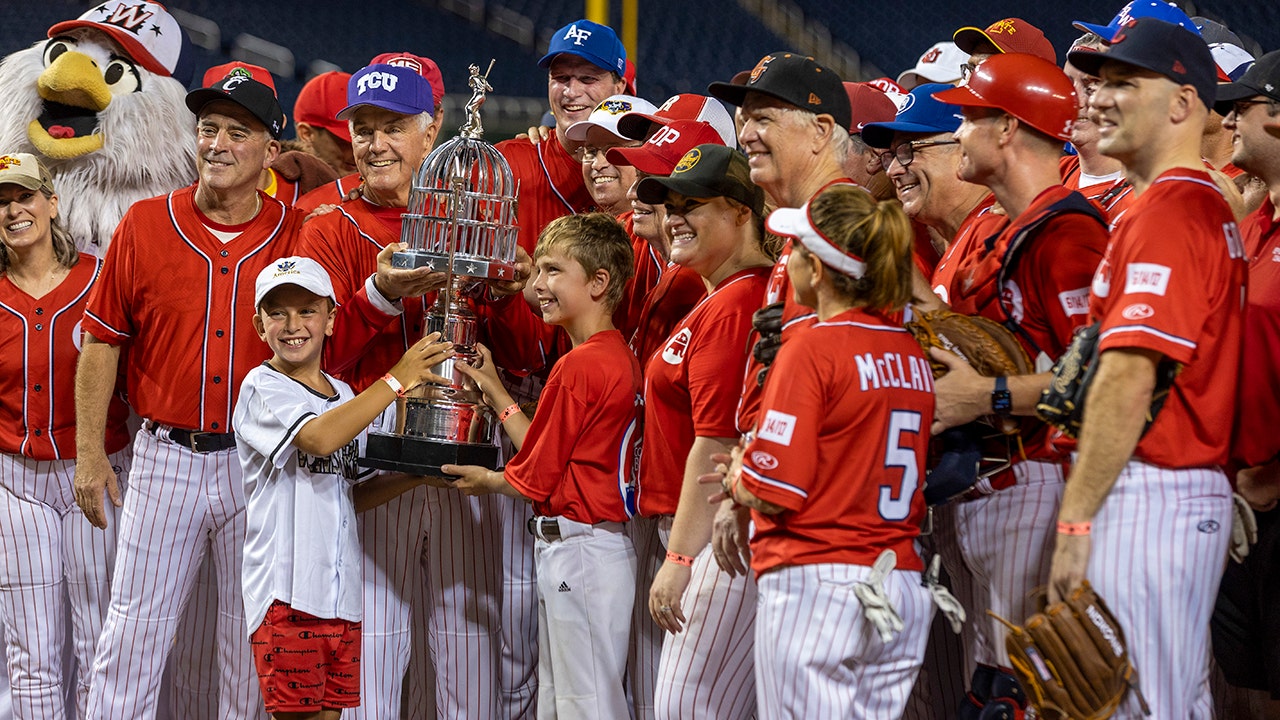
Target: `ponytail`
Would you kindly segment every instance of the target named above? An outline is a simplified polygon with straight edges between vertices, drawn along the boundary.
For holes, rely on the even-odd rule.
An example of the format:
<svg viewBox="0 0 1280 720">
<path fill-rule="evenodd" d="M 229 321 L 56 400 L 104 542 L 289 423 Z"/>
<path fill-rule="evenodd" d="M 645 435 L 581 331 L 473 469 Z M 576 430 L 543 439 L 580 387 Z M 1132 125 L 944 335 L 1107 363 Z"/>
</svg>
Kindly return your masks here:
<svg viewBox="0 0 1280 720">
<path fill-rule="evenodd" d="M 810 210 L 814 222 L 824 234 L 844 250 L 863 259 L 866 267 L 864 277 L 855 279 L 829 268 L 834 289 L 857 305 L 874 309 L 889 311 L 900 310 L 912 297 L 912 248 L 914 233 L 908 218 L 897 202 L 879 202 L 863 189 L 849 185 L 833 185 L 811 201 Z"/>
</svg>

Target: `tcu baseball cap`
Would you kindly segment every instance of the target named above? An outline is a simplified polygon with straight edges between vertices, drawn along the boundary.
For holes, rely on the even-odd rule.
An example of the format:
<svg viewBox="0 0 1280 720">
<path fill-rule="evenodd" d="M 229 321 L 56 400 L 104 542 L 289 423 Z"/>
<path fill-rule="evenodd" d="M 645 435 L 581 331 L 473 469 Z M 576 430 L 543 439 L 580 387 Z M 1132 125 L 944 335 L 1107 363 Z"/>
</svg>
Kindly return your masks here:
<svg viewBox="0 0 1280 720">
<path fill-rule="evenodd" d="M 107 0 L 89 10 L 76 19 L 57 23 L 49 28 L 48 37 L 52 38 L 79 28 L 92 28 L 105 33 L 122 46 L 134 60 L 151 72 L 174 78 L 185 86 L 191 80 L 194 69 L 191 50 L 185 33 L 171 13 L 161 4 L 144 0 Z"/>
<path fill-rule="evenodd" d="M 625 75 L 627 56 L 624 46 L 610 27 L 582 19 L 560 28 L 555 32 L 550 41 L 548 51 L 538 62 L 538 66 L 545 69 L 549 67 L 556 56 L 563 53 L 575 55 L 603 69 L 616 73 L 621 77 Z"/>
<path fill-rule="evenodd" d="M 382 53 L 371 59 L 368 65 L 385 64 L 409 68 L 423 76 L 431 85 L 434 106 L 438 108 L 445 94 L 445 88 L 441 71 L 435 61 L 427 57 L 417 56 L 407 52 Z"/>
<path fill-rule="evenodd" d="M 851 119 L 848 97 L 844 89 L 842 80 L 836 72 L 820 64 L 811 57 L 788 52 L 775 52 L 763 57 L 751 72 L 745 84 L 735 84 L 731 82 L 712 82 L 707 89 L 712 96 L 736 106 L 742 106 L 749 92 L 758 92 L 775 98 L 816 114 L 830 114 L 841 128 L 849 127 Z"/>
<path fill-rule="evenodd" d="M 895 132 L 929 134 L 956 132 L 964 118 L 956 106 L 948 105 L 934 98 L 932 94 L 951 89 L 951 84 L 927 83 L 912 89 L 904 98 L 893 121 L 866 124 L 862 130 L 862 139 L 872 148 L 886 148 L 890 146 Z"/>
<path fill-rule="evenodd" d="M 1002 53 L 1024 53 L 1038 56 L 1056 64 L 1057 56 L 1052 44 L 1040 29 L 1028 22 L 1019 18 L 1006 18 L 993 23 L 984 29 L 973 27 L 962 27 L 954 33 L 953 40 L 960 51 L 971 55 L 982 41 L 987 41 Z"/>
<path fill-rule="evenodd" d="M 1071 51 L 1067 60 L 1081 71 L 1096 76 L 1106 62 L 1113 61 L 1148 70 L 1163 76 L 1180 85 L 1192 85 L 1206 106 L 1213 109 L 1217 88 L 1217 67 L 1209 49 L 1200 36 L 1192 30 L 1149 17 L 1129 21 L 1117 31 L 1108 47 L 1100 52 Z"/>
<path fill-rule="evenodd" d="M 262 123 L 272 137 L 278 140 L 283 132 L 286 120 L 273 88 L 255 79 L 244 69 L 240 67 L 208 87 L 194 90 L 186 95 L 185 104 L 197 117 L 207 104 L 219 100 L 227 100 L 241 106 Z"/>
<path fill-rule="evenodd" d="M 1231 111 L 1234 102 L 1260 95 L 1275 101 L 1280 101 L 1280 49 L 1263 55 L 1246 71 L 1240 79 L 1229 84 L 1219 85 L 1217 89 L 1217 99 L 1215 110 L 1224 116 Z"/>
<path fill-rule="evenodd" d="M 631 148 L 610 148 L 606 154 L 607 160 L 616 166 L 629 165 L 646 174 L 664 176 L 671 174 L 683 156 L 697 146 L 707 144 L 724 144 L 721 136 L 710 124 L 695 120 L 681 119 L 671 121 L 659 127 L 642 146 Z"/>
<path fill-rule="evenodd" d="M 655 111 L 656 107 L 651 103 L 635 96 L 619 94 L 611 96 L 600 102 L 586 120 L 573 123 L 565 130 L 567 139 L 579 142 L 585 141 L 591 127 L 599 127 L 620 138 L 626 138 L 619 130 L 619 121 L 626 113 L 637 112 L 642 113 Z"/>
<path fill-rule="evenodd" d="M 969 54 L 961 50 L 953 41 L 943 41 L 935 44 L 922 54 L 913 68 L 903 71 L 897 78 L 897 84 L 906 87 L 913 87 L 923 82 L 942 83 L 952 83 L 958 81 L 961 76 L 960 66 L 968 60 Z"/>
<path fill-rule="evenodd" d="M 349 127 L 347 123 L 337 120 L 336 115 L 346 105 L 346 90 L 351 75 L 344 72 L 330 71 L 315 76 L 306 82 L 300 91 L 294 106 L 294 121 L 325 129 L 346 142 L 351 142 Z"/>
<path fill-rule="evenodd" d="M 327 298 L 336 302 L 333 287 L 328 273 L 312 258 L 292 256 L 276 260 L 261 270 L 255 281 L 255 309 L 260 307 L 265 296 L 273 290 L 284 285 L 295 285 L 307 290 L 318 296 Z"/>
<path fill-rule="evenodd" d="M 794 238 L 826 265 L 845 275 L 856 279 L 865 276 L 866 266 L 862 258 L 840 247 L 821 230 L 812 220 L 809 201 L 800 208 L 779 208 L 770 213 L 766 221 L 767 229 L 774 234 Z"/>
<path fill-rule="evenodd" d="M 856 83 L 844 82 L 844 86 L 850 102 L 852 119 L 848 128 L 850 135 L 859 135 L 867 124 L 875 122 L 890 122 L 895 118 L 897 107 L 894 101 L 884 92 L 878 88 L 867 83 Z"/>
<path fill-rule="evenodd" d="M 669 177 L 646 177 L 637 186 L 637 196 L 643 202 L 653 205 L 664 203 L 669 191 L 697 198 L 727 197 L 747 205 L 758 215 L 763 215 L 764 192 L 750 180 L 750 168 L 746 156 L 737 150 L 720 144 L 702 144 L 688 151 L 680 160 Z"/>
<path fill-rule="evenodd" d="M 673 96 L 651 113 L 633 112 L 623 116 L 618 123 L 618 134 L 638 141 L 645 139 L 660 126 L 668 125 L 677 120 L 692 120 L 707 124 L 719 135 L 722 143 L 728 146 L 736 146 L 736 127 L 732 117 L 718 100 L 704 95 L 687 93 Z"/>
<path fill-rule="evenodd" d="M 1110 43 L 1118 30 L 1131 20 L 1148 17 L 1180 26 L 1200 36 L 1200 31 L 1193 21 L 1180 9 L 1170 3 L 1159 0 L 1133 0 L 1122 8 L 1106 26 L 1078 21 L 1073 22 L 1074 27 L 1083 32 L 1091 32 L 1101 37 L 1104 42 Z"/>
<path fill-rule="evenodd" d="M 53 193 L 52 177 L 48 170 L 34 155 L 27 153 L 15 153 L 0 156 L 0 185 L 7 184 L 15 184 L 30 190 L 46 189 Z"/>
<path fill-rule="evenodd" d="M 373 64 L 362 69 L 353 75 L 347 83 L 347 106 L 337 113 L 336 117 L 341 120 L 348 119 L 358 106 L 368 105 L 407 115 L 435 112 L 431 84 L 422 75 L 407 67 L 383 64 Z"/>
</svg>

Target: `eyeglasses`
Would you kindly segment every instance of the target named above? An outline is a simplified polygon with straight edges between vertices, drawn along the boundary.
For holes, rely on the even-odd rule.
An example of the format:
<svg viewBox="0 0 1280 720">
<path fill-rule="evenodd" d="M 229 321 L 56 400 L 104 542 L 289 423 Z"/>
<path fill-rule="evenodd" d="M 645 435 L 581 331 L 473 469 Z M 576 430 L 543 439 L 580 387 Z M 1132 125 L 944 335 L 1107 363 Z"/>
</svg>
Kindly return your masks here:
<svg viewBox="0 0 1280 720">
<path fill-rule="evenodd" d="M 960 79 L 958 85 L 966 85 L 976 68 L 976 67 L 966 62 L 959 65 Z"/>
<path fill-rule="evenodd" d="M 913 162 L 915 149 L 934 146 L 958 144 L 957 140 L 937 140 L 933 141 L 918 140 L 902 143 L 892 150 L 881 152 L 879 156 L 882 167 L 887 171 L 895 158 L 904 169 Z"/>
<path fill-rule="evenodd" d="M 1269 99 L 1262 99 L 1260 100 L 1237 100 L 1232 103 L 1232 111 L 1237 117 L 1241 115 L 1250 107 L 1256 105 L 1272 105 L 1276 101 Z"/>
<path fill-rule="evenodd" d="M 634 148 L 642 146 L 643 143 L 636 142 L 616 145 L 606 148 L 599 148 L 591 146 L 583 146 L 574 151 L 573 155 L 579 162 L 588 163 L 594 163 L 597 157 L 602 157 L 611 149 L 615 147 L 622 148 Z"/>
</svg>

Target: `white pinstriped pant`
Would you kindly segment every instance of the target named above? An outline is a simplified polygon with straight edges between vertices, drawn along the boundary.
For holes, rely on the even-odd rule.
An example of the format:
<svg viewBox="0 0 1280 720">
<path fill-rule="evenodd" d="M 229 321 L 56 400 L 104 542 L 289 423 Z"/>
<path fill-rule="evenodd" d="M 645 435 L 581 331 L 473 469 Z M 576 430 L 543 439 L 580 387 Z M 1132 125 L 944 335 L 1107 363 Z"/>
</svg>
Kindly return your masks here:
<svg viewBox="0 0 1280 720">
<path fill-rule="evenodd" d="M 89 672 L 106 609 L 111 571 L 115 564 L 115 539 L 120 513 L 107 502 L 107 530 L 96 530 L 84 517 L 73 496 L 74 460 L 41 461 L 0 453 L 0 618 L 3 624 L 9 684 L 12 688 L 12 718 L 54 720 L 67 716 L 67 691 L 64 673 L 68 616 L 71 621 L 72 650 L 77 670 L 74 682 L 75 710 L 83 717 L 89 689 Z M 109 456 L 123 490 L 132 455 L 127 448 Z"/>
<path fill-rule="evenodd" d="M 669 534 L 672 522 L 672 516 L 653 517 L 636 515 L 626 523 L 626 532 L 631 539 L 636 552 L 637 566 L 634 603 L 632 612 L 627 665 L 627 689 L 631 700 L 633 720 L 654 720 L 654 695 L 665 632 L 653 619 L 649 609 L 649 595 L 653 581 L 665 557 L 664 545 L 659 535 L 661 527 Z"/>
<path fill-rule="evenodd" d="M 117 564 L 112 578 L 111 599 L 95 656 L 87 715 L 92 720 L 150 720 L 154 718 L 164 664 L 173 644 L 182 610 L 190 595 L 205 554 L 212 552 L 217 583 L 217 654 L 219 678 L 219 717 L 228 720 L 251 720 L 265 717 L 245 625 L 241 571 L 245 530 L 243 477 L 235 449 L 200 455 L 141 430 L 134 440 L 134 460 L 118 531 Z"/>
<path fill-rule="evenodd" d="M 1222 471 L 1207 468 L 1168 470 L 1130 459 L 1092 522 L 1092 547 L 1086 575 L 1123 627 L 1129 651 L 1153 718 L 1191 720 L 1214 717 L 1209 682 L 1210 641 L 1209 623 L 1226 560 L 1232 521 L 1231 487 Z M 1124 720 L 1143 717 L 1131 692 L 1114 717 Z"/>
<path fill-rule="evenodd" d="M 1018 483 L 1013 486 L 971 501 L 955 503 L 956 538 L 965 566 L 973 580 L 965 609 L 972 621 L 975 633 L 974 661 L 990 665 L 1009 666 L 1004 627 L 986 613 L 988 609 L 1015 623 L 1021 623 L 1036 609 L 1031 591 L 1047 584 L 1053 549 L 1054 527 L 1064 488 L 1062 466 L 1053 462 L 1023 461 L 1012 465 Z"/>
<path fill-rule="evenodd" d="M 921 584 L 920 572 L 895 570 L 884 581 L 884 589 L 905 626 L 888 644 L 882 642 L 873 625 L 866 620 L 853 588 L 855 582 L 866 579 L 872 569 L 866 566 L 841 564 L 815 564 L 780 568 L 760 576 L 755 636 L 756 687 L 761 720 L 835 718 L 857 718 L 861 720 L 896 720 L 901 717 L 921 665 L 934 610 L 928 591 Z"/>
</svg>

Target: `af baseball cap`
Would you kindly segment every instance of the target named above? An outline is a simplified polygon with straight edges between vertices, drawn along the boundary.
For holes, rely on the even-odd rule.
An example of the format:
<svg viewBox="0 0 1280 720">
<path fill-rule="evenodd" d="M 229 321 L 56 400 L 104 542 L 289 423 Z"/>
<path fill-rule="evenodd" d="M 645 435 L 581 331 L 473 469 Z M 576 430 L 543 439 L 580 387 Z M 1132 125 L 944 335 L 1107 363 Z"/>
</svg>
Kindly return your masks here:
<svg viewBox="0 0 1280 720">
<path fill-rule="evenodd" d="M 262 67 L 239 61 L 235 61 L 215 66 L 205 71 L 202 81 L 202 87 L 210 87 L 220 80 L 229 77 L 238 76 L 251 78 L 269 87 L 273 93 L 278 92 L 275 86 L 274 80 L 269 71 Z"/>
<path fill-rule="evenodd" d="M 1153 18 L 1140 18 L 1129 21 L 1116 32 L 1107 48 L 1101 52 L 1072 51 L 1068 56 L 1068 61 L 1082 72 L 1097 76 L 1101 67 L 1108 61 L 1118 62 L 1151 71 L 1167 78 L 1180 85 L 1193 85 L 1205 106 L 1213 108 L 1217 89 L 1217 67 L 1208 47 L 1194 31 Z"/>
<path fill-rule="evenodd" d="M 1236 82 L 1217 86 L 1217 101 L 1214 109 L 1224 116 L 1230 112 L 1234 102 L 1260 95 L 1275 101 L 1280 101 L 1280 49 L 1261 56 Z"/>
<path fill-rule="evenodd" d="M 621 117 L 618 124 L 618 133 L 625 137 L 640 140 L 647 139 L 659 126 L 668 125 L 677 120 L 692 120 L 707 124 L 719 134 L 723 145 L 736 146 L 736 127 L 732 117 L 718 100 L 704 95 L 685 93 L 670 97 L 652 113 L 633 112 Z"/>
<path fill-rule="evenodd" d="M 334 290 L 328 273 L 312 258 L 292 256 L 278 259 L 261 270 L 255 281 L 255 309 L 260 308 L 265 297 L 273 290 L 284 285 L 296 285 L 313 293 L 318 296 L 327 298 L 336 302 Z"/>
<path fill-rule="evenodd" d="M 434 103 L 431 84 L 422 75 L 407 67 L 384 64 L 373 64 L 362 69 L 350 77 L 347 88 L 347 106 L 337 113 L 337 119 L 346 120 L 359 106 L 368 105 L 407 115 L 434 112 Z"/>
<path fill-rule="evenodd" d="M 1101 37 L 1104 42 L 1110 43 L 1118 30 L 1131 20 L 1142 18 L 1152 18 L 1180 26 L 1198 35 L 1200 31 L 1191 18 L 1173 4 L 1159 0 L 1133 0 L 1122 8 L 1106 26 L 1078 21 L 1073 22 L 1074 27 L 1083 32 L 1091 32 Z"/>
<path fill-rule="evenodd" d="M 1002 53 L 1024 53 L 1038 56 L 1056 64 L 1057 56 L 1052 44 L 1039 28 L 1020 18 L 1006 18 L 993 23 L 984 29 L 973 27 L 962 27 L 954 33 L 953 40 L 960 51 L 971 55 L 982 41 L 987 41 Z"/>
<path fill-rule="evenodd" d="M 185 86 L 191 80 L 194 69 L 191 50 L 185 33 L 171 13 L 161 4 L 144 0 L 109 0 L 95 5 L 77 19 L 56 23 L 48 29 L 48 37 L 53 38 L 79 28 L 92 28 L 107 34 L 127 51 L 131 58 L 148 70 L 159 75 L 173 77 Z"/>
<path fill-rule="evenodd" d="M 346 105 L 346 90 L 351 74 L 338 71 L 330 71 L 312 77 L 301 89 L 294 106 L 294 121 L 325 129 L 346 142 L 351 142 L 349 127 L 347 123 L 336 119 L 336 114 Z"/>
<path fill-rule="evenodd" d="M 239 70 L 217 81 L 211 86 L 194 90 L 186 95 L 185 104 L 198 117 L 206 104 L 219 100 L 227 100 L 241 106 L 262 123 L 272 137 L 279 140 L 285 125 L 285 116 L 272 87 L 255 79 L 243 70 Z"/>
<path fill-rule="evenodd" d="M 27 153 L 0 154 L 0 185 L 7 184 L 15 184 L 30 190 L 46 189 L 53 193 L 52 178 L 50 172 L 34 155 Z"/>
<path fill-rule="evenodd" d="M 932 94 L 951 89 L 951 84 L 927 83 L 914 88 L 905 96 L 897 111 L 895 118 L 890 122 L 869 123 L 863 127 L 861 137 L 872 148 L 886 148 L 890 146 L 895 132 L 926 134 L 947 133 L 956 132 L 964 118 L 958 107 L 946 104 L 935 99 Z"/>
<path fill-rule="evenodd" d="M 627 57 L 625 48 L 611 27 L 582 19 L 560 28 L 555 32 L 550 41 L 548 51 L 538 62 L 538 66 L 545 69 L 550 67 L 551 63 L 556 56 L 563 53 L 575 55 L 603 69 L 616 73 L 621 77 L 625 75 Z"/>
<path fill-rule="evenodd" d="M 658 109 L 651 103 L 635 96 L 619 94 L 611 96 L 600 102 L 586 120 L 573 123 L 565 130 L 567 139 L 579 142 L 585 141 L 591 127 L 599 127 L 619 138 L 626 138 L 619 130 L 619 120 L 628 113 L 651 113 Z"/>
<path fill-rule="evenodd" d="M 922 54 L 913 68 L 903 71 L 897 78 L 897 84 L 904 87 L 913 87 L 924 82 L 941 83 L 953 83 L 959 80 L 961 76 L 960 66 L 968 60 L 969 54 L 961 50 L 953 41 L 943 41 L 935 44 Z"/>
<path fill-rule="evenodd" d="M 751 72 L 745 84 L 740 85 L 729 82 L 713 82 L 708 87 L 709 94 L 735 106 L 742 106 L 749 92 L 758 92 L 775 98 L 816 114 L 830 114 L 840 127 L 846 128 L 850 125 L 851 113 L 842 80 L 838 74 L 810 57 L 788 52 L 775 52 L 763 57 Z"/>
<path fill-rule="evenodd" d="M 727 197 L 747 205 L 758 215 L 763 215 L 764 192 L 750 180 L 750 169 L 746 156 L 737 150 L 720 144 L 702 144 L 688 151 L 680 160 L 669 177 L 646 177 L 637 185 L 637 196 L 643 202 L 650 204 L 662 204 L 670 190 L 689 197 L 702 198 Z"/>
<path fill-rule="evenodd" d="M 894 101 L 880 89 L 867 83 L 856 83 L 844 82 L 844 86 L 850 102 L 852 119 L 848 128 L 850 135 L 859 135 L 867 124 L 875 122 L 890 122 L 895 118 L 897 107 Z"/>
<path fill-rule="evenodd" d="M 606 154 L 607 161 L 617 166 L 630 165 L 649 175 L 667 176 L 671 174 L 686 153 L 698 146 L 706 144 L 724 144 L 722 138 L 714 128 L 707 123 L 695 120 L 682 119 L 671 121 L 661 126 L 642 146 L 633 148 L 610 148 Z"/>
<path fill-rule="evenodd" d="M 382 53 L 371 59 L 368 65 L 385 64 L 409 68 L 424 77 L 431 85 L 434 106 L 438 108 L 445 94 L 445 87 L 441 71 L 435 61 L 427 57 L 419 56 L 406 52 Z"/>
</svg>

